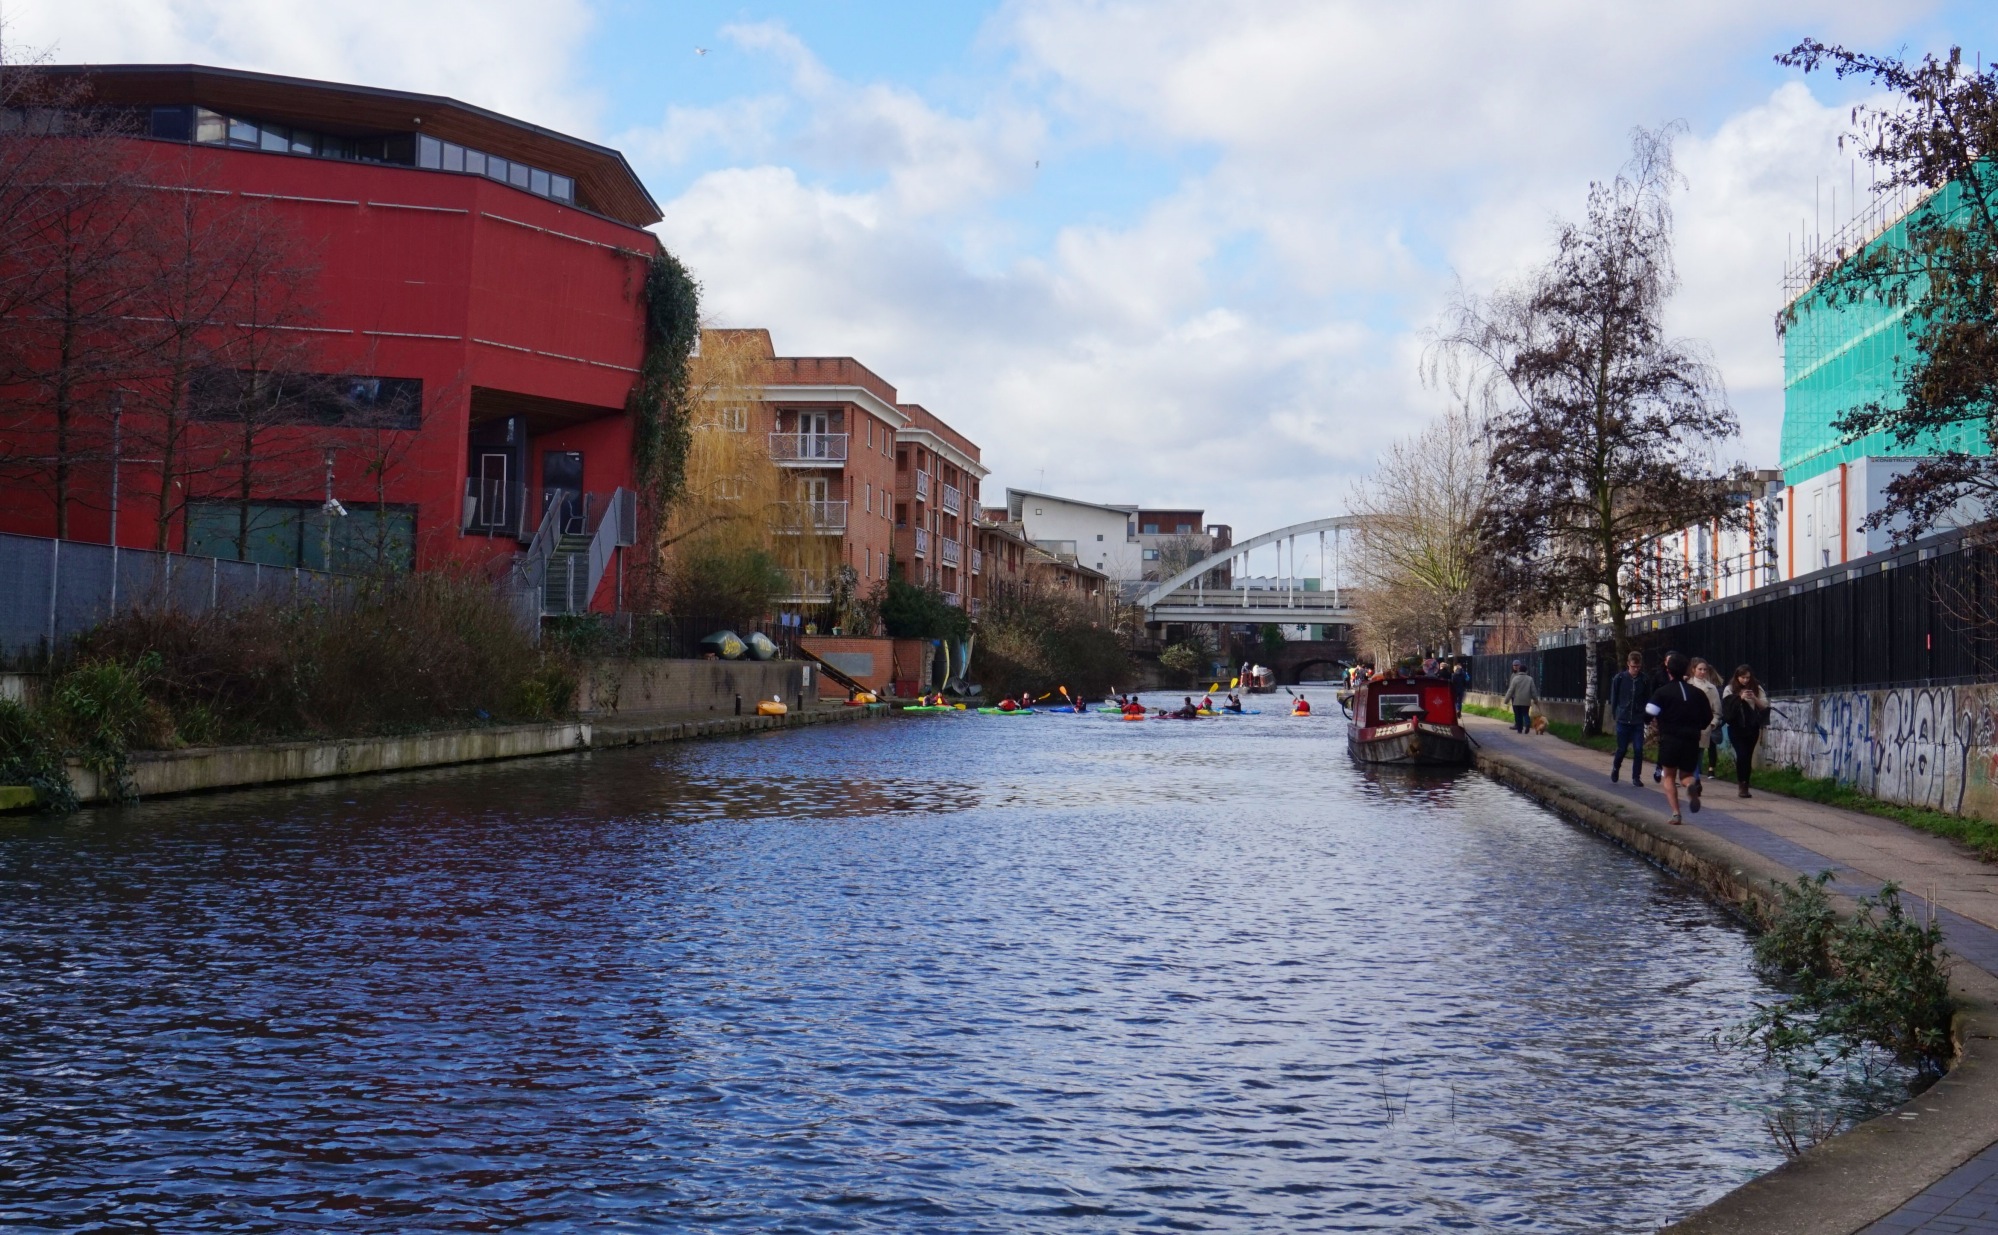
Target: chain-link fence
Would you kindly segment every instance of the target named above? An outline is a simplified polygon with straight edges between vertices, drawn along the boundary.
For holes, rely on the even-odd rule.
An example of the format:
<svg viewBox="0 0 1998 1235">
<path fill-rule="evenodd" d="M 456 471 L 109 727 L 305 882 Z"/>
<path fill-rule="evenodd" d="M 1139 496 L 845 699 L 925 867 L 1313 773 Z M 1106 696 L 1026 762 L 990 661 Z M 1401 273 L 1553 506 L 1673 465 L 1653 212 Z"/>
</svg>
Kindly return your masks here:
<svg viewBox="0 0 1998 1235">
<path fill-rule="evenodd" d="M 255 603 L 332 598 L 346 588 L 348 577 L 306 569 L 0 533 L 0 665 L 33 666 L 44 664 L 73 638 L 120 612 L 166 609 L 192 614 Z"/>
</svg>

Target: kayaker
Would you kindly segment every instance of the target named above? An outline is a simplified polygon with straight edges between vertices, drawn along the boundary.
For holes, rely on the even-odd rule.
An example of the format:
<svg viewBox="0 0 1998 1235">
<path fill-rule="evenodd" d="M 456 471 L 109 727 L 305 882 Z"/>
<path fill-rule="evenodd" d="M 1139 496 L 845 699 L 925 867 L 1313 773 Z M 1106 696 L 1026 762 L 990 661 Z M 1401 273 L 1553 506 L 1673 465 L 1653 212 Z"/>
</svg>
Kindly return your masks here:
<svg viewBox="0 0 1998 1235">
<path fill-rule="evenodd" d="M 1213 701 L 1210 695 L 1204 696 L 1199 706 L 1201 710 L 1210 712 L 1215 710 Z"/>
<path fill-rule="evenodd" d="M 1311 714 L 1311 708 L 1307 699 L 1302 696 L 1296 696 L 1294 704 L 1292 714 L 1298 716 L 1307 716 Z"/>
<path fill-rule="evenodd" d="M 1173 715 L 1179 718 L 1184 719 L 1193 719 L 1198 717 L 1198 710 L 1191 697 L 1187 696 L 1183 700 L 1183 707 Z"/>
<path fill-rule="evenodd" d="M 1147 708 L 1133 695 L 1125 700 L 1122 707 L 1123 714 L 1127 716 L 1144 716 Z"/>
<path fill-rule="evenodd" d="M 1245 710 L 1242 701 L 1235 694 L 1230 694 L 1224 710 L 1231 713 L 1242 714 Z"/>
</svg>

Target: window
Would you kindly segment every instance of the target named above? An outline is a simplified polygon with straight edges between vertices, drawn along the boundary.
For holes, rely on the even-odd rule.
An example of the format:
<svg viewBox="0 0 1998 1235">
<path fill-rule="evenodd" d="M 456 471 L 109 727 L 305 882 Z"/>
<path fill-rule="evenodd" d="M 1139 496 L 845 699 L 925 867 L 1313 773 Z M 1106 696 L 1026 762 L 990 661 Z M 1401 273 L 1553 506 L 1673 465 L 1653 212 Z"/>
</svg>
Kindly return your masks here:
<svg viewBox="0 0 1998 1235">
<path fill-rule="evenodd" d="M 545 197 L 550 195 L 550 178 L 548 172 L 537 169 L 530 169 L 529 182 L 529 188 L 531 192 Z"/>
<path fill-rule="evenodd" d="M 908 452 L 905 450 L 898 450 L 896 454 L 898 472 L 908 470 L 909 462 Z"/>
<path fill-rule="evenodd" d="M 550 196 L 558 200 L 573 204 L 575 200 L 574 185 L 573 179 L 566 176 L 551 174 L 550 181 Z"/>
<path fill-rule="evenodd" d="M 463 147 L 448 142 L 443 144 L 441 155 L 442 170 L 457 172 L 464 172 L 467 153 Z"/>
<path fill-rule="evenodd" d="M 197 108 L 195 114 L 193 141 L 204 144 L 220 144 L 227 140 L 227 119 L 215 112 Z"/>
<path fill-rule="evenodd" d="M 907 524 L 907 504 L 898 502 L 894 508 L 894 518 L 897 527 L 905 528 Z"/>
<path fill-rule="evenodd" d="M 1150 535 L 1154 535 L 1158 534 L 1159 525 L 1155 523 L 1147 523 L 1142 526 L 1143 534 Z"/>
<path fill-rule="evenodd" d="M 185 553 L 248 561 L 276 567 L 328 568 L 325 552 L 330 537 L 333 570 L 355 572 L 382 566 L 403 571 L 412 564 L 416 522 L 413 508 L 398 504 L 382 509 L 356 502 L 345 516 L 328 516 L 316 501 L 270 501 L 250 503 L 247 509 L 231 501 L 198 501 L 187 506 Z"/>
<path fill-rule="evenodd" d="M 1160 559 L 1160 552 L 1156 549 L 1148 549 L 1143 549 L 1143 560 L 1150 561 L 1155 561 Z"/>
<path fill-rule="evenodd" d="M 467 149 L 463 151 L 464 164 L 463 169 L 466 173 L 476 175 L 484 175 L 486 171 L 487 156 L 482 152 Z"/>
<path fill-rule="evenodd" d="M 232 144 L 255 146 L 259 144 L 259 132 L 257 126 L 251 122 L 232 118 L 228 122 L 228 141 Z"/>
<path fill-rule="evenodd" d="M 205 420 L 254 420 L 264 423 L 316 424 L 331 427 L 373 427 L 413 430 L 422 426 L 422 379 L 311 373 L 251 373 L 233 370 L 208 369 L 196 374 L 188 389 L 194 417 Z"/>
<path fill-rule="evenodd" d="M 1101 542 L 1105 539 L 1103 534 L 1099 533 L 1095 537 L 1096 541 Z"/>
</svg>

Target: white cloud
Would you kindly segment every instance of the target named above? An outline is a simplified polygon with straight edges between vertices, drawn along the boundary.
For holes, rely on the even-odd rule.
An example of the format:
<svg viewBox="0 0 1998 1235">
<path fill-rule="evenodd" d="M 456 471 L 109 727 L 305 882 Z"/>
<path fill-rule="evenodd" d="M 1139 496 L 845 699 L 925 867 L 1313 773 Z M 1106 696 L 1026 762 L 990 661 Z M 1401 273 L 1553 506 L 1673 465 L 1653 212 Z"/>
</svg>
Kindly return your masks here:
<svg viewBox="0 0 1998 1235">
<path fill-rule="evenodd" d="M 573 64 L 594 23 L 588 0 L 342 0 L 338 3 L 305 3 L 298 0 L 15 0 L 5 10 L 11 43 L 44 52 L 59 63 L 190 62 L 446 95 L 555 128 L 588 136 L 596 128 L 597 102 L 573 81 Z"/>
<path fill-rule="evenodd" d="M 1631 126 L 1694 115 L 1681 158 L 1690 185 L 1679 201 L 1682 290 L 1672 325 L 1711 343 L 1749 430 L 1738 452 L 1773 463 L 1781 375 L 1771 323 L 1780 296 L 1781 235 L 1815 176 L 1840 163 L 1831 142 L 1844 114 L 1794 83 L 1732 115 L 1699 116 L 1708 95 L 1791 37 L 1797 24 L 1856 42 L 1885 37 L 1910 17 L 1855 0 L 1752 6 L 1720 0 L 1643 7 L 1549 0 L 1482 6 L 1269 0 L 1223 7 L 1182 0 L 1018 0 L 992 26 L 1020 52 L 1018 73 L 983 111 L 955 117 L 905 89 L 843 83 L 781 26 L 737 27 L 737 41 L 783 59 L 811 147 L 840 157 L 793 157 L 781 192 L 765 172 L 712 174 L 667 208 L 666 235 L 707 277 L 712 310 L 730 322 L 771 325 L 783 350 L 854 354 L 980 441 L 1000 480 L 1061 486 L 1100 500 L 1201 501 L 1245 531 L 1340 507 L 1349 475 L 1443 406 L 1416 378 L 1423 337 L 1459 276 L 1484 289 L 1546 253 L 1555 217 L 1577 212 L 1591 180 L 1617 171 Z M 962 250 L 1020 190 L 1012 165 L 1039 141 L 1079 161 L 1102 149 L 1195 156 L 1195 166 L 1123 219 L 1064 222 L 1023 257 L 974 264 Z"/>
</svg>

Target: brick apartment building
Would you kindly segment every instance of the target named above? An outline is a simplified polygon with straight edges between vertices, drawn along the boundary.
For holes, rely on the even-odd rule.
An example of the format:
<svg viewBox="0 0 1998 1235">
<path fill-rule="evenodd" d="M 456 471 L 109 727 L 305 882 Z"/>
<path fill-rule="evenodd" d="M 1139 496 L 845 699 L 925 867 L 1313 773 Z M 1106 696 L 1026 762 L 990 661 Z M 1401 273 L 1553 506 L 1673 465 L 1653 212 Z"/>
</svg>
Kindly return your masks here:
<svg viewBox="0 0 1998 1235">
<path fill-rule="evenodd" d="M 986 474 L 977 446 L 919 404 L 901 405 L 910 420 L 897 434 L 896 545 L 898 566 L 909 581 L 937 587 L 951 603 L 964 607 L 974 594 L 970 582 L 983 571 L 982 555 L 970 533 L 976 521 L 981 481 Z"/>
<path fill-rule="evenodd" d="M 981 564 L 969 536 L 984 470 L 976 444 L 920 405 L 898 403 L 896 388 L 853 357 L 780 357 L 767 330 L 747 329 L 767 374 L 760 393 L 762 423 L 748 428 L 767 435 L 772 461 L 791 475 L 799 500 L 808 506 L 812 531 L 838 541 L 832 559 L 853 569 L 863 593 L 873 591 L 892 567 L 906 580 L 935 586 L 955 604 L 966 606 Z M 830 600 L 831 579 L 802 579 L 782 603 L 793 610 L 808 610 Z"/>
</svg>

